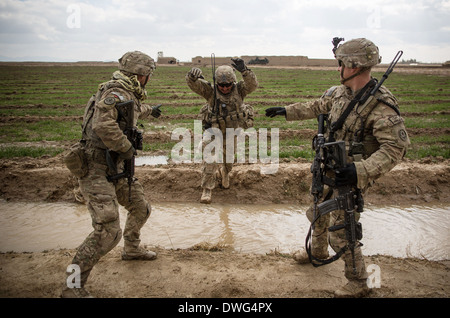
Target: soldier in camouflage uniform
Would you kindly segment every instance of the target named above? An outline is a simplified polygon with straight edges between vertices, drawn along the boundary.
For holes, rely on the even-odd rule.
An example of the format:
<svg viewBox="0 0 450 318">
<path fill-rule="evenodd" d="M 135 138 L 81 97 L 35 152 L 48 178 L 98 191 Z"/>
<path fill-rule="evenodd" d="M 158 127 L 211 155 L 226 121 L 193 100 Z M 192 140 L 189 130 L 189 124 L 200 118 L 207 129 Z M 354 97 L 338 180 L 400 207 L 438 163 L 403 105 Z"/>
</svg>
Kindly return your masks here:
<svg viewBox="0 0 450 318">
<path fill-rule="evenodd" d="M 80 266 L 81 276 L 81 288 L 63 288 L 61 297 L 91 297 L 84 287 L 93 267 L 99 260 L 118 244 L 122 236 L 122 232 L 119 222 L 119 204 L 125 207 L 128 212 L 123 234 L 124 240 L 123 260 L 154 260 L 157 254 L 140 247 L 140 230 L 150 216 L 151 210 L 150 204 L 146 201 L 143 188 L 136 179 L 131 185 L 131 194 L 126 179 L 121 179 L 110 182 L 106 177 L 118 173 L 110 171 L 106 158 L 106 153 L 108 149 L 118 154 L 116 163 L 118 168 L 123 167 L 124 160 L 130 159 L 135 155 L 136 151 L 124 133 L 124 119 L 120 118 L 115 105 L 125 101 L 134 101 L 134 127 L 138 118 L 145 118 L 149 116 L 159 117 L 160 113 L 159 106 L 152 107 L 141 103 L 146 99 L 145 87 L 156 67 L 153 59 L 140 51 L 127 52 L 119 61 L 119 70 L 114 72 L 110 81 L 100 84 L 97 93 L 91 97 L 85 110 L 82 127 L 82 143 L 84 150 L 87 172 L 82 175 L 78 175 L 80 189 L 92 218 L 92 225 L 94 229 L 79 247 L 71 263 Z"/>
<path fill-rule="evenodd" d="M 336 172 L 336 185 L 350 185 L 364 192 L 375 180 L 390 171 L 395 165 L 401 161 L 410 142 L 404 126 L 404 121 L 399 113 L 397 100 L 386 87 L 381 86 L 373 98 L 369 98 L 366 103 L 362 105 L 356 104 L 346 119 L 341 129 L 336 131 L 334 135 L 336 141 L 344 140 L 346 144 L 347 160 L 350 164 Z M 297 103 L 284 107 L 273 107 L 266 110 L 266 116 L 273 117 L 277 115 L 285 115 L 286 120 L 301 120 L 317 118 L 319 114 L 328 114 L 329 123 L 336 122 L 352 99 L 371 81 L 371 68 L 381 62 L 378 49 L 370 40 L 359 38 L 341 44 L 335 51 L 335 57 L 338 61 L 341 81 L 342 85 L 332 87 L 326 91 L 320 99 L 304 103 Z M 336 231 L 328 231 L 329 227 L 344 223 L 344 210 L 339 210 L 321 216 L 315 224 L 312 236 L 312 256 L 321 259 L 328 259 L 328 239 L 331 247 L 337 252 L 347 245 L 344 229 Z M 360 297 L 366 295 L 369 291 L 366 282 L 367 274 L 361 249 L 357 241 L 355 250 L 356 274 L 352 269 L 352 256 L 349 250 L 344 253 L 345 273 L 348 283 L 342 288 L 335 292 L 335 297 Z M 294 258 L 300 263 L 309 263 L 308 253 L 304 250 L 295 254 Z M 313 221 L 313 206 L 307 210 L 308 220 Z M 327 196 L 329 189 L 325 188 L 323 197 Z M 370 88 L 374 88 L 374 83 L 369 83 Z M 358 220 L 360 213 L 354 212 Z M 358 152 L 354 147 L 359 144 Z"/>
<path fill-rule="evenodd" d="M 253 126 L 253 111 L 252 107 L 244 103 L 244 98 L 255 90 L 258 85 L 256 75 L 247 67 L 241 58 L 232 59 L 232 64 L 233 68 L 227 65 L 220 66 L 215 70 L 216 88 L 212 84 L 204 79 L 202 72 L 199 68 L 194 67 L 186 74 L 186 80 L 188 85 L 193 91 L 206 99 L 207 103 L 201 110 L 204 128 L 219 128 L 223 136 L 223 153 L 224 159 L 222 164 L 216 163 L 203 163 L 201 184 L 203 191 L 200 203 L 210 203 L 211 199 L 212 189 L 214 189 L 216 181 L 216 173 L 220 173 L 222 188 L 229 189 L 229 174 L 232 169 L 233 162 L 226 162 L 226 128 L 241 128 L 246 129 Z M 242 74 L 243 80 L 237 82 L 234 68 Z"/>
</svg>

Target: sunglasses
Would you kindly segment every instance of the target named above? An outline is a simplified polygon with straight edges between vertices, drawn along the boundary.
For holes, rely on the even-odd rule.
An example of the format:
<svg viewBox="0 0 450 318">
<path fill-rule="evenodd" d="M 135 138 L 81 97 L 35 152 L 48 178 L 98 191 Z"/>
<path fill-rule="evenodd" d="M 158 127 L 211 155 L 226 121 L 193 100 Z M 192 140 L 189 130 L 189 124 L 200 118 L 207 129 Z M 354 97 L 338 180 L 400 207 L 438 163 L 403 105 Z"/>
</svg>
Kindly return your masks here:
<svg viewBox="0 0 450 318">
<path fill-rule="evenodd" d="M 232 83 L 218 83 L 217 85 L 224 88 L 228 88 L 232 86 L 234 84 Z"/>
</svg>

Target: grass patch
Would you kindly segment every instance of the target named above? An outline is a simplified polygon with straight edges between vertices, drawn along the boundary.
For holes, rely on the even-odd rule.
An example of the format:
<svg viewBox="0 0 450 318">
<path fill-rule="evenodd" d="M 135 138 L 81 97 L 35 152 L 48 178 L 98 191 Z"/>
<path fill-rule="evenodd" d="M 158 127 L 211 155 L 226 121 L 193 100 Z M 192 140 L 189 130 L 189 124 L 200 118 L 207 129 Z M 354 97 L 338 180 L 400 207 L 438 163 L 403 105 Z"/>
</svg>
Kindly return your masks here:
<svg viewBox="0 0 450 318">
<path fill-rule="evenodd" d="M 63 152 L 65 149 L 60 148 L 48 147 L 20 147 L 13 146 L 9 147 L 0 147 L 0 159 L 9 159 L 14 158 L 27 157 L 38 158 L 44 156 L 49 156 L 53 157 Z"/>
<path fill-rule="evenodd" d="M 74 116 L 82 116 L 87 101 L 96 91 L 99 84 L 109 80 L 116 68 L 108 66 L 17 66 L 1 65 L 0 70 L 0 116 L 20 118 L 20 120 L 0 122 L 0 143 L 48 141 L 73 141 L 81 138 L 81 122 L 65 117 Z M 398 99 L 401 111 L 404 116 L 406 128 L 417 128 L 425 130 L 423 136 L 413 138 L 407 157 L 413 159 L 418 159 L 429 156 L 449 157 L 449 143 L 448 138 L 429 137 L 426 129 L 435 130 L 450 128 L 450 117 L 447 113 L 450 107 L 450 76 L 440 75 L 423 75 L 398 73 L 394 71 L 385 84 Z M 317 129 L 317 119 L 289 122 L 280 117 L 271 119 L 264 116 L 266 107 L 283 106 L 298 102 L 307 102 L 318 98 L 331 86 L 339 85 L 339 75 L 337 71 L 264 68 L 253 67 L 259 81 L 259 89 L 246 97 L 245 102 L 252 105 L 255 110 L 255 129 L 266 128 L 279 128 L 281 133 L 285 130 Z M 176 128 L 184 127 L 193 131 L 194 125 L 193 116 L 198 114 L 201 107 L 205 104 L 205 100 L 191 91 L 185 82 L 185 76 L 191 66 L 158 67 L 147 88 L 148 96 L 146 103 L 151 105 L 162 104 L 162 117 L 143 121 L 146 131 L 162 131 L 171 132 Z M 309 140 L 280 140 L 280 158 L 300 157 L 310 160 L 314 157 Z M 156 140 L 144 145 L 144 150 L 152 152 L 162 150 L 169 153 L 176 141 L 161 142 Z M 61 117 L 61 121 L 55 120 L 27 121 L 27 116 Z M 211 67 L 201 67 L 206 80 L 212 80 Z M 373 76 L 380 79 L 383 73 L 374 71 Z M 238 81 L 242 76 L 237 73 Z M 20 156 L 20 152 L 16 152 L 15 156 Z"/>
<path fill-rule="evenodd" d="M 49 141 L 73 141 L 81 138 L 81 122 L 65 122 L 45 120 L 31 123 L 11 123 L 2 125 L 0 129 L 1 143 L 15 142 L 24 142 Z"/>
</svg>

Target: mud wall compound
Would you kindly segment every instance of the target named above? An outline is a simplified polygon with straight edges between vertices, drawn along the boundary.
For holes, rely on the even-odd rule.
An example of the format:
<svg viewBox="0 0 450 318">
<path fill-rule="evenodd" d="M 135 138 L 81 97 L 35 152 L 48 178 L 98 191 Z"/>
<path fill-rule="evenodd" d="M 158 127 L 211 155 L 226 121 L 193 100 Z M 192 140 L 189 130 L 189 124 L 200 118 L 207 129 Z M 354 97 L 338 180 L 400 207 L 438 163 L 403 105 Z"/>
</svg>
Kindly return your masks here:
<svg viewBox="0 0 450 318">
<path fill-rule="evenodd" d="M 267 66 L 337 66 L 336 59 L 310 59 L 306 56 L 240 56 L 248 65 L 253 60 L 262 60 L 267 59 L 268 61 Z M 198 56 L 193 58 L 192 59 L 192 64 L 198 66 L 211 66 L 211 57 L 204 57 Z M 231 57 L 216 57 L 215 59 L 216 65 L 228 64 L 232 63 L 230 61 Z"/>
</svg>

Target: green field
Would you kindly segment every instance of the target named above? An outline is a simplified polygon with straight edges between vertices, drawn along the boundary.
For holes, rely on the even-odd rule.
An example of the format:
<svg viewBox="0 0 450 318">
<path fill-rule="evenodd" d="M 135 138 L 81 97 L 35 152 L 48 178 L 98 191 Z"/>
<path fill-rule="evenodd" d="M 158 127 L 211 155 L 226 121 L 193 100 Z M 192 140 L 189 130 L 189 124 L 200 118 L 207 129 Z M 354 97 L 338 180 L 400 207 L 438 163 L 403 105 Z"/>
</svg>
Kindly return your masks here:
<svg viewBox="0 0 450 318">
<path fill-rule="evenodd" d="M 7 158 L 28 156 L 37 157 L 44 155 L 54 156 L 63 151 L 67 145 L 81 137 L 80 125 L 85 105 L 90 96 L 96 92 L 98 84 L 108 80 L 116 68 L 107 66 L 27 66 L 1 65 L 0 72 L 0 158 Z M 302 157 L 310 160 L 313 155 L 311 148 L 311 136 L 316 128 L 316 120 L 309 120 L 302 122 L 286 122 L 284 118 L 278 117 L 271 119 L 264 116 L 264 109 L 273 106 L 283 106 L 296 102 L 303 102 L 319 98 L 326 89 L 339 84 L 337 71 L 293 69 L 254 68 L 260 85 L 258 89 L 246 98 L 246 102 L 255 108 L 255 129 L 264 128 L 280 128 L 280 158 L 291 158 Z M 411 159 L 420 159 L 426 157 L 442 157 L 448 159 L 450 155 L 450 75 L 438 75 L 398 72 L 394 71 L 385 84 L 399 100 L 400 106 L 412 144 L 406 156 Z M 143 123 L 145 132 L 158 131 L 166 131 L 169 135 L 176 127 L 184 127 L 192 129 L 204 100 L 187 87 L 184 77 L 190 68 L 185 66 L 163 67 L 157 68 L 147 88 L 148 96 L 147 103 L 153 105 L 162 104 L 163 115 L 158 119 L 150 119 Z M 175 142 L 170 140 L 152 140 L 146 137 L 144 151 L 151 152 L 161 150 L 168 155 Z M 211 79 L 211 68 L 202 68 L 206 78 Z M 41 141 L 53 142 L 61 146 L 50 147 Z M 382 72 L 373 72 L 374 77 L 381 78 Z M 282 134 L 288 130 L 295 133 Z"/>
</svg>

